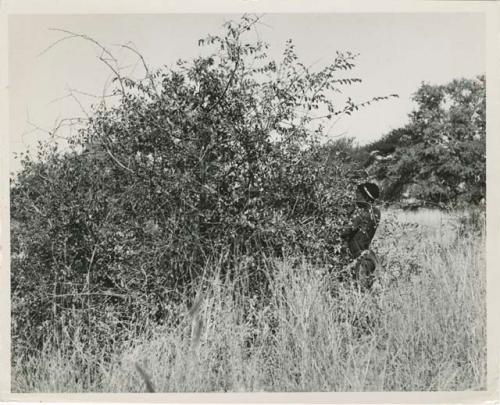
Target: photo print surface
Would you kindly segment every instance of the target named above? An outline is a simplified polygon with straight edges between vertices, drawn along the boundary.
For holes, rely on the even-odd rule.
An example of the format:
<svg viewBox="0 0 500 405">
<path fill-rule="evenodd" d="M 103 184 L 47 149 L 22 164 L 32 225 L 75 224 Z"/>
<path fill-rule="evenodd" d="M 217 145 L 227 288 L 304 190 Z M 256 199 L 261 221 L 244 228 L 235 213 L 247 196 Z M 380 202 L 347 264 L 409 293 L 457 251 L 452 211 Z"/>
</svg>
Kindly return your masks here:
<svg viewBox="0 0 500 405">
<path fill-rule="evenodd" d="M 483 13 L 254 13 L 214 14 L 9 15 L 10 207 L 11 392 L 19 393 L 129 393 L 459 391 L 486 390 L 486 82 L 485 17 Z"/>
</svg>

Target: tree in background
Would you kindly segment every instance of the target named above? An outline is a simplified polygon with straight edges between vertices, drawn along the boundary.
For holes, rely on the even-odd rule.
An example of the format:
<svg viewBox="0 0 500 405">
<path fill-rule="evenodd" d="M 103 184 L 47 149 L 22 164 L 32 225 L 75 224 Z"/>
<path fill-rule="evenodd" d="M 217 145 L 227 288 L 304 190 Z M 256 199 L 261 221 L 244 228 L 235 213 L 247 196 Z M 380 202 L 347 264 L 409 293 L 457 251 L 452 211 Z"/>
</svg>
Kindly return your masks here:
<svg viewBox="0 0 500 405">
<path fill-rule="evenodd" d="M 422 84 L 412 98 L 418 107 L 409 115 L 410 121 L 405 127 L 392 131 L 380 140 L 368 146 L 367 150 L 371 152 L 385 148 L 391 155 L 391 159 L 374 163 L 370 170 L 383 184 L 384 197 L 390 200 L 398 200 L 409 190 L 412 197 L 425 201 L 439 204 L 476 203 L 485 196 L 486 178 L 486 129 L 485 110 L 486 100 L 484 75 L 473 79 L 463 79 L 455 80 L 445 85 Z"/>
</svg>

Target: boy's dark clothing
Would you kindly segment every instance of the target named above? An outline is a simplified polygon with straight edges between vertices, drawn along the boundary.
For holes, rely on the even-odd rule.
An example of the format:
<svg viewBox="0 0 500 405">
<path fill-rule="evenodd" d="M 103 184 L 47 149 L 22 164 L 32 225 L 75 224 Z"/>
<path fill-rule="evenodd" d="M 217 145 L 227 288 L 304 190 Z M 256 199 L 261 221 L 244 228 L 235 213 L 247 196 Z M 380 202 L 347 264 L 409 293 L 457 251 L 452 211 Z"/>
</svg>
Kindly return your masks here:
<svg viewBox="0 0 500 405">
<path fill-rule="evenodd" d="M 374 274 L 377 264 L 377 259 L 375 254 L 369 248 L 377 228 L 380 221 L 380 209 L 367 202 L 357 202 L 356 206 L 351 214 L 351 219 L 350 224 L 343 230 L 342 235 L 347 247 L 353 263 L 349 266 L 353 276 L 358 282 L 362 289 L 368 289 L 372 287 Z"/>
<path fill-rule="evenodd" d="M 353 258 L 357 258 L 365 250 L 369 249 L 369 247 L 380 221 L 380 210 L 371 204 L 366 202 L 358 202 L 354 210 L 351 215 L 351 219 L 350 224 L 346 227 L 342 233 L 342 237 L 346 241 L 349 251 Z"/>
</svg>

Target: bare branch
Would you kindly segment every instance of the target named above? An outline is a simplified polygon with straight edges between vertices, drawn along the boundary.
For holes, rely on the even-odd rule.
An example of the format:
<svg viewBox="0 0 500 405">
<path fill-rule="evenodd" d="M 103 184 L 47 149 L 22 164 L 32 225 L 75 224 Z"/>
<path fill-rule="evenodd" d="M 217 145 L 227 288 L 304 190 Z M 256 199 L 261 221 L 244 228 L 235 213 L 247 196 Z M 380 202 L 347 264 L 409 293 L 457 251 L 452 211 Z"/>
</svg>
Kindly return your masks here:
<svg viewBox="0 0 500 405">
<path fill-rule="evenodd" d="M 207 113 L 214 109 L 217 105 L 219 105 L 225 96 L 228 90 L 234 79 L 237 70 L 239 66 L 240 58 L 239 52 L 238 54 L 238 58 L 236 61 L 234 68 L 231 73 L 231 75 L 222 94 L 221 95 L 206 111 Z"/>
<path fill-rule="evenodd" d="M 49 51 L 51 49 L 60 43 L 65 41 L 69 39 L 75 38 L 75 35 L 72 34 L 72 35 L 67 36 L 60 39 L 56 41 L 50 45 L 38 54 L 37 53 L 37 57 L 39 57 L 43 55 Z"/>
<path fill-rule="evenodd" d="M 114 162 L 124 169 L 131 173 L 135 174 L 135 172 L 133 170 L 126 166 L 117 159 L 112 153 L 105 142 L 103 142 L 103 146 L 104 146 L 108 155 L 112 158 Z"/>
<path fill-rule="evenodd" d="M 69 96 L 77 103 L 81 110 L 85 115 L 88 119 L 90 119 L 90 115 L 89 114 L 86 110 L 78 97 L 70 90 Z"/>
<path fill-rule="evenodd" d="M 104 97 L 109 98 L 115 96 L 115 94 L 101 95 L 92 94 L 87 92 L 82 91 L 72 88 L 68 88 L 68 90 L 74 93 L 90 97 L 95 98 L 100 98 Z"/>
<path fill-rule="evenodd" d="M 111 52 L 96 40 L 89 36 L 85 34 L 81 34 L 77 33 L 67 30 L 56 28 L 50 28 L 51 31 L 55 31 L 64 33 L 69 35 L 53 44 L 46 49 L 42 54 L 44 53 L 57 44 L 65 40 L 73 38 L 80 38 L 90 42 L 97 46 L 102 52 L 98 59 L 100 60 L 115 74 L 116 78 L 119 82 L 123 95 L 126 95 L 125 89 L 122 78 L 119 72 L 119 65 L 117 60 Z M 113 62 L 115 66 L 114 66 L 109 62 Z M 106 54 L 109 57 L 105 57 Z"/>
<path fill-rule="evenodd" d="M 67 30 L 56 28 L 51 28 L 48 30 L 55 31 L 65 33 L 71 35 L 65 38 L 67 39 L 77 37 L 79 37 L 93 43 L 97 46 L 102 50 L 104 54 L 108 55 L 110 59 L 109 60 L 113 61 L 118 67 L 118 62 L 112 53 L 109 51 L 102 45 L 96 40 L 89 36 L 85 34 L 81 34 L 77 33 Z"/>
<path fill-rule="evenodd" d="M 129 50 L 138 56 L 143 66 L 146 73 L 146 78 L 150 78 L 149 79 L 154 90 L 157 96 L 158 97 L 159 97 L 158 90 L 157 92 L 156 84 L 153 77 L 150 73 L 149 69 L 142 54 L 132 47 L 126 44 L 115 44 L 115 46 L 118 46 Z"/>
</svg>

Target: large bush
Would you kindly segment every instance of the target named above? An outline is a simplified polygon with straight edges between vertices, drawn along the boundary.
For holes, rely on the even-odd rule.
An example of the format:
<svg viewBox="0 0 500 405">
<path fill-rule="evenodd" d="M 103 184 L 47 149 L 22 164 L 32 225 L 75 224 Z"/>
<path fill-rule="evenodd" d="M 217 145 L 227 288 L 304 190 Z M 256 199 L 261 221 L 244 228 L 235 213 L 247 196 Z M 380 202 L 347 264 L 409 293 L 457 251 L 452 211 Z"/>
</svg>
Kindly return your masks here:
<svg viewBox="0 0 500 405">
<path fill-rule="evenodd" d="M 319 147 L 323 121 L 358 108 L 350 99 L 339 102 L 334 96 L 340 87 L 360 80 L 347 78 L 343 72 L 353 69 L 354 55 L 338 52 L 332 64 L 314 72 L 299 62 L 291 41 L 287 42 L 283 58 L 278 64 L 267 57 L 265 43 L 244 41 L 256 20 L 246 16 L 238 23 L 226 23 L 224 36 L 209 36 L 199 42 L 203 54 L 190 62 L 179 61 L 174 69 L 148 70 L 145 79 L 126 78 L 115 71 L 116 102 L 97 105 L 87 123 L 70 140 L 69 149 L 59 150 L 57 144 L 41 145 L 37 159 L 24 156 L 23 167 L 11 184 L 11 214 L 17 225 L 12 229 L 12 276 L 13 330 L 16 344 L 43 341 L 46 332 L 57 326 L 64 329 L 77 313 L 87 326 L 79 331 L 98 337 L 97 327 L 112 328 L 115 335 L 125 322 L 139 317 L 162 319 L 171 312 L 171 305 L 214 261 L 223 276 L 245 279 L 247 287 L 256 288 L 262 280 L 259 263 L 266 258 L 297 254 L 319 261 L 328 261 L 333 271 L 341 267 L 339 227 L 344 223 L 352 183 L 359 175 L 340 163 L 331 162 L 332 156 Z"/>
</svg>

